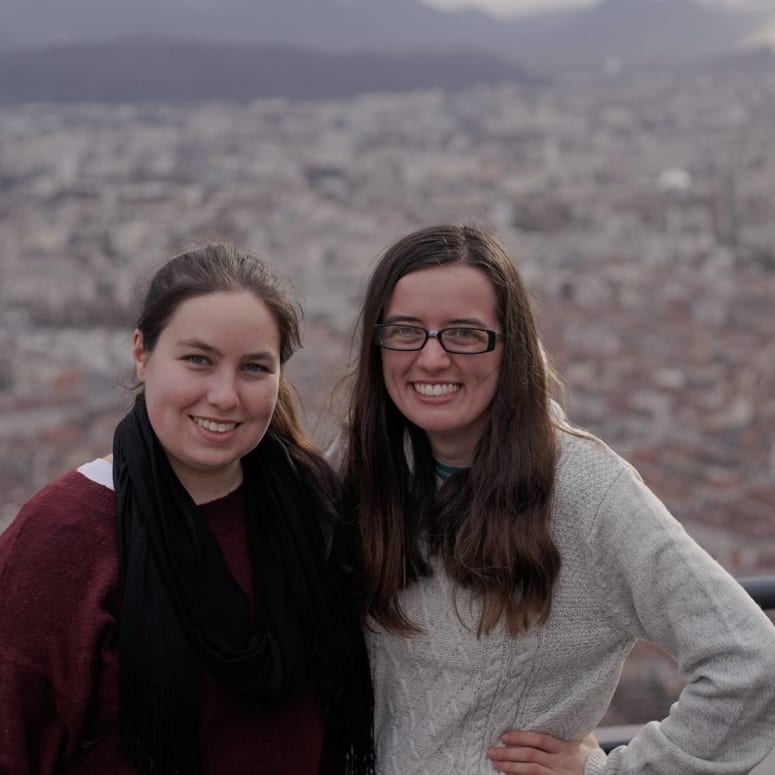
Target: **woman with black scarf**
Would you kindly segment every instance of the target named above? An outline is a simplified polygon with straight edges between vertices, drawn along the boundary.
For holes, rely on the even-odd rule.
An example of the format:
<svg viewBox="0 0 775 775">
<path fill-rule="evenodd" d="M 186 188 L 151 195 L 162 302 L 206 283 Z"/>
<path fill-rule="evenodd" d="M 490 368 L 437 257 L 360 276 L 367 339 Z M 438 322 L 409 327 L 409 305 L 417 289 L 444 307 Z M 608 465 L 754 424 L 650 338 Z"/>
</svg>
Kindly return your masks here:
<svg viewBox="0 0 775 775">
<path fill-rule="evenodd" d="M 137 773 L 169 774 L 317 773 L 359 775 L 373 772 L 371 683 L 360 628 L 350 605 L 348 580 L 331 560 L 337 482 L 326 464 L 310 446 L 298 422 L 283 366 L 299 344 L 298 312 L 278 280 L 260 260 L 225 247 L 211 246 L 175 257 L 154 275 L 133 335 L 133 356 L 140 386 L 134 405 L 115 431 L 112 457 L 95 460 L 56 480 L 30 499 L 0 538 L 0 773 Z"/>
</svg>

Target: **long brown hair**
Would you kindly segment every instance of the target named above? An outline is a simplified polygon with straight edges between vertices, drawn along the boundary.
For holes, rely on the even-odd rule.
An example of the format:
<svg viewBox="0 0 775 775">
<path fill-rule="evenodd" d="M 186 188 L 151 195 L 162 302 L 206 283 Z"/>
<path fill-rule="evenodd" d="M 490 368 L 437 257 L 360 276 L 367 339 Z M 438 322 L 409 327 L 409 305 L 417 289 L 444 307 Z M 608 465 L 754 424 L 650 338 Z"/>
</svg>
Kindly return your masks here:
<svg viewBox="0 0 775 775">
<path fill-rule="evenodd" d="M 504 248 L 491 233 L 474 226 L 441 225 L 419 230 L 399 240 L 383 253 L 371 275 L 358 319 L 359 347 L 353 367 L 343 478 L 345 508 L 356 515 L 365 613 L 388 630 L 405 634 L 418 631 L 400 606 L 399 590 L 431 571 L 421 547 L 421 535 L 427 534 L 431 552 L 441 557 L 450 576 L 458 586 L 473 591 L 483 603 L 478 632 L 489 632 L 502 620 L 513 635 L 548 617 L 561 559 L 551 537 L 551 509 L 557 452 L 550 400 L 555 380 L 540 343 L 526 286 Z M 401 415 L 385 388 L 380 351 L 373 334 L 399 278 L 419 269 L 455 263 L 470 265 L 485 273 L 495 290 L 498 321 L 505 335 L 498 385 L 489 413 L 489 422 L 478 444 L 472 466 L 452 475 L 438 488 L 430 445 L 424 432 Z"/>
<path fill-rule="evenodd" d="M 262 260 L 228 245 L 212 244 L 180 254 L 163 265 L 152 278 L 134 326 L 142 332 L 145 350 L 154 350 L 159 337 L 181 303 L 191 298 L 217 292 L 248 291 L 265 304 L 277 324 L 280 340 L 280 362 L 282 367 L 301 346 L 299 325 L 302 314 L 289 283 L 278 275 Z M 337 487 L 333 474 L 304 431 L 298 417 L 298 395 L 281 367 L 278 398 L 269 429 L 284 441 L 289 453 L 313 478 L 313 490 L 317 492 L 325 509 L 333 514 Z"/>
</svg>

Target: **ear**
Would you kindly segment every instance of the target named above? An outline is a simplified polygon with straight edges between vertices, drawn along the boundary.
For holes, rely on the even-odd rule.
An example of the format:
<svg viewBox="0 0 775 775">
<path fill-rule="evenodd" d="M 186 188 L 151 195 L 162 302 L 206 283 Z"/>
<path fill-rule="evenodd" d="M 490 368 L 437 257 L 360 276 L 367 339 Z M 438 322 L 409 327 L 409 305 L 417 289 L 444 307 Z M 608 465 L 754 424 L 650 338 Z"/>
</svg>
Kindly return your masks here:
<svg viewBox="0 0 775 775">
<path fill-rule="evenodd" d="M 143 335 L 139 329 L 135 329 L 132 338 L 132 354 L 136 367 L 136 371 L 138 382 L 143 383 L 146 363 L 148 354 L 144 347 Z"/>
</svg>

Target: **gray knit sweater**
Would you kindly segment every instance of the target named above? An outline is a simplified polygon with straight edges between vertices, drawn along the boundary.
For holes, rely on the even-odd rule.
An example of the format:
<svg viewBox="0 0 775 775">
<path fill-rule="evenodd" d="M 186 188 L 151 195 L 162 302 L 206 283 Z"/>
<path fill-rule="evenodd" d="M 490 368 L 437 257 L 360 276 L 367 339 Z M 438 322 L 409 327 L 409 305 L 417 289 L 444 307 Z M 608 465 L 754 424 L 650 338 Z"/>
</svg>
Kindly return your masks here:
<svg viewBox="0 0 775 775">
<path fill-rule="evenodd" d="M 401 638 L 379 630 L 367 635 L 376 689 L 376 727 L 379 775 L 490 775 L 494 771 L 484 752 L 508 729 L 542 731 L 567 740 L 581 739 L 600 722 L 616 686 L 623 661 L 637 639 L 655 641 L 676 658 L 687 684 L 665 721 L 649 723 L 629 744 L 606 755 L 599 749 L 588 758 L 584 775 L 744 775 L 775 746 L 775 628 L 736 582 L 690 538 L 643 483 L 635 470 L 601 442 L 562 434 L 553 517 L 553 536 L 563 559 L 548 623 L 513 639 L 502 628 L 477 640 L 478 606 L 467 593 L 458 591 L 456 611 L 449 580 L 441 569 L 402 592 L 401 602 L 410 618 L 424 629 L 421 635 Z"/>
</svg>

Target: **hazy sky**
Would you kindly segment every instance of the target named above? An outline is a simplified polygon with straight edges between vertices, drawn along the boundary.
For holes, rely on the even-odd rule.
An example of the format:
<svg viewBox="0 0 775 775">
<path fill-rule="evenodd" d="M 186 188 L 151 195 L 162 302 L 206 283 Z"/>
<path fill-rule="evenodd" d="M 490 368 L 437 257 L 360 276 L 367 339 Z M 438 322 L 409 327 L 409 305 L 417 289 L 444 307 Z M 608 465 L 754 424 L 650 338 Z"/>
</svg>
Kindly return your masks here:
<svg viewBox="0 0 775 775">
<path fill-rule="evenodd" d="M 513 14 L 524 12 L 543 10 L 548 10 L 552 8 L 576 8 L 586 5 L 593 5 L 597 0 L 421 0 L 426 4 L 443 9 L 456 9 L 464 7 L 473 7 L 499 14 Z M 765 9 L 771 8 L 772 0 L 703 0 L 712 4 Z M 670 0 L 661 0 L 666 3 Z"/>
<path fill-rule="evenodd" d="M 530 11 L 546 10 L 559 7 L 576 7 L 593 4 L 595 0 L 421 0 L 426 4 L 442 9 L 457 9 L 465 7 L 478 8 L 500 14 L 511 14 Z"/>
</svg>

